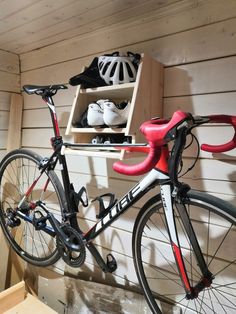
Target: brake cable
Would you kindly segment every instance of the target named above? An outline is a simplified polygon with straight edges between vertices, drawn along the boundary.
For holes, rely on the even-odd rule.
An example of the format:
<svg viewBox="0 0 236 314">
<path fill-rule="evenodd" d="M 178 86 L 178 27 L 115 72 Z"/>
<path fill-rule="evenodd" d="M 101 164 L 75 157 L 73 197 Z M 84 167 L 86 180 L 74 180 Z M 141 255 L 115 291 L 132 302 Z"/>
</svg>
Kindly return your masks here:
<svg viewBox="0 0 236 314">
<path fill-rule="evenodd" d="M 192 164 L 183 174 L 179 175 L 181 173 L 183 166 L 183 161 L 181 158 L 180 166 L 180 170 L 178 172 L 178 176 L 179 174 L 178 178 L 180 178 L 187 174 L 190 171 L 194 168 L 196 164 L 198 159 L 199 159 L 200 151 L 200 145 L 198 140 L 196 136 L 190 131 L 189 135 L 191 135 L 191 139 L 190 143 L 186 146 L 184 147 L 184 151 L 185 150 L 191 146 L 194 142 L 195 141 L 197 145 L 197 154 L 196 154 L 194 162 Z"/>
</svg>

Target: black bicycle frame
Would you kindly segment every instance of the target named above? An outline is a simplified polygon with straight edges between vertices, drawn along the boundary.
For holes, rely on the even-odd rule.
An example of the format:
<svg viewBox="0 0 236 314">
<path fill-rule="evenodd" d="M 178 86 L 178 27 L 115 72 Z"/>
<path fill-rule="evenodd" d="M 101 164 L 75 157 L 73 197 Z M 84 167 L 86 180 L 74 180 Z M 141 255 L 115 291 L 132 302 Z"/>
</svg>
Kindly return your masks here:
<svg viewBox="0 0 236 314">
<path fill-rule="evenodd" d="M 91 241 L 95 238 L 117 219 L 121 215 L 147 193 L 151 189 L 160 184 L 161 192 L 161 198 L 164 210 L 167 227 L 173 251 L 179 271 L 186 293 L 189 298 L 194 298 L 196 293 L 204 289 L 205 285 L 204 280 L 211 280 L 211 274 L 208 269 L 206 264 L 184 204 L 181 202 L 181 198 L 177 198 L 176 206 L 178 210 L 189 238 L 201 271 L 203 275 L 203 280 L 196 285 L 196 292 L 193 293 L 193 289 L 190 285 L 183 258 L 180 246 L 174 218 L 173 203 L 174 198 L 173 193 L 173 187 L 169 175 L 156 168 L 152 170 L 110 209 L 107 214 L 94 225 L 87 233 L 82 234 L 88 248 L 94 256 L 101 267 L 106 271 L 106 266 L 97 250 L 93 245 Z M 50 161 L 56 156 L 60 164 L 63 183 L 67 204 L 66 213 L 64 213 L 64 218 L 68 218 L 72 227 L 80 231 L 75 213 L 79 211 L 71 201 L 71 187 L 66 160 L 64 153 L 66 147 L 81 147 L 81 145 L 64 143 L 60 134 L 55 108 L 52 98 L 49 96 L 44 98 L 50 110 L 55 136 L 51 140 L 54 152 L 49 161 Z M 48 163 L 42 171 L 45 171 L 49 165 Z M 57 165 L 55 161 L 53 168 Z M 115 145 L 109 145 L 113 147 Z"/>
</svg>

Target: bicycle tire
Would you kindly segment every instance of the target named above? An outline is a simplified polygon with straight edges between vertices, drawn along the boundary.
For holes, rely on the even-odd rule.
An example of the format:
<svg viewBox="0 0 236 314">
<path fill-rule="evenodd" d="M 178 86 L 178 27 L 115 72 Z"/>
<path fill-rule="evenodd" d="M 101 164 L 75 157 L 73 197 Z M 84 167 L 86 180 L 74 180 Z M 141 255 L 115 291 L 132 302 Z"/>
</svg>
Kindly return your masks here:
<svg viewBox="0 0 236 314">
<path fill-rule="evenodd" d="M 185 299 L 185 293 L 177 268 L 166 228 L 160 194 L 151 199 L 144 205 L 136 219 L 133 232 L 132 242 L 134 262 L 135 268 L 139 282 L 148 304 L 153 313 L 162 313 L 160 306 L 160 302 L 168 303 L 169 306 L 176 305 L 182 308 L 183 313 L 236 313 L 236 252 L 235 248 L 236 234 L 236 208 L 232 205 L 220 199 L 202 192 L 190 191 L 184 201 L 190 217 L 201 248 L 210 271 L 212 272 L 215 277 L 210 287 L 205 289 L 199 293 L 198 298 L 191 300 Z M 184 258 L 186 269 L 190 278 L 190 282 L 193 286 L 200 278 L 200 273 L 190 243 L 179 216 L 175 212 L 175 221 Z M 165 313 L 171 313 L 171 309 L 163 311 Z"/>
<path fill-rule="evenodd" d="M 0 222 L 3 232 L 7 239 L 10 245 L 20 257 L 31 264 L 43 267 L 54 264 L 60 257 L 57 248 L 55 236 L 47 233 L 42 229 L 37 230 L 32 222 L 35 214 L 40 212 L 46 216 L 42 209 L 38 207 L 33 209 L 29 207 L 29 204 L 36 201 L 40 198 L 45 204 L 56 215 L 58 220 L 61 221 L 61 214 L 66 205 L 63 188 L 55 172 L 51 170 L 45 172 L 28 197 L 24 202 L 24 213 L 27 217 L 28 221 L 15 215 L 15 222 L 13 217 L 16 207 L 24 194 L 37 177 L 40 172 L 38 167 L 42 158 L 37 154 L 29 150 L 23 149 L 19 149 L 11 152 L 6 155 L 0 163 Z M 46 222 L 47 228 L 52 228 L 48 220 Z M 47 188 L 44 186 L 49 178 Z M 13 223 L 13 227 L 9 225 Z M 58 211 L 58 204 L 60 209 Z"/>
</svg>

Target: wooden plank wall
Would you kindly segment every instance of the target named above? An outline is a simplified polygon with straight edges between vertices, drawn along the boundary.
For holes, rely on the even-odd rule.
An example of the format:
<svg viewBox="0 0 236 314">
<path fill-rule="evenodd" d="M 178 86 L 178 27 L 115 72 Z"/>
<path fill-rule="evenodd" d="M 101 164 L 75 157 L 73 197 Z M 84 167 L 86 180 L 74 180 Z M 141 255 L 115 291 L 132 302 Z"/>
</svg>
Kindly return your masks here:
<svg viewBox="0 0 236 314">
<path fill-rule="evenodd" d="M 9 120 L 9 115 L 11 99 L 11 93 L 20 93 L 20 86 L 19 63 L 19 57 L 15 54 L 0 50 L 0 161 L 4 155 L 6 151 L 7 137 L 7 132 Z"/>
<path fill-rule="evenodd" d="M 117 50 L 123 51 L 144 52 L 156 58 L 165 65 L 164 76 L 164 115 L 169 116 L 177 109 L 181 109 L 197 114 L 213 114 L 217 113 L 236 114 L 236 0 L 210 0 L 200 1 L 184 0 L 168 7 L 168 11 L 156 12 L 139 20 L 132 19 L 128 22 L 91 32 L 88 36 L 80 36 L 33 51 L 21 55 L 21 83 L 43 84 L 66 83 L 71 76 L 77 74 L 84 65 L 88 65 L 95 55 L 100 55 L 105 52 Z M 86 266 L 82 267 L 82 271 L 69 269 L 68 271 L 103 281 L 107 279 L 113 284 L 119 283 L 129 285 L 136 282 L 136 278 L 130 257 L 131 247 L 131 232 L 134 218 L 143 202 L 141 202 L 105 232 L 97 242 L 103 254 L 113 250 L 119 264 L 119 268 L 114 275 L 104 275 L 99 272 L 95 275 L 89 272 L 97 268 L 89 255 Z M 214 156 L 208 153 L 201 152 L 200 158 L 194 170 L 185 175 L 185 181 L 198 190 L 204 190 L 236 203 L 236 189 L 234 183 L 236 179 L 235 150 L 226 154 Z M 91 198 L 108 191 L 117 191 L 117 196 L 120 196 L 131 187 L 138 178 L 126 178 L 113 172 L 111 167 L 113 161 L 102 158 L 75 157 L 71 155 L 68 159 L 71 176 L 76 188 L 85 185 L 88 189 Z M 22 136 L 22 146 L 33 149 L 45 156 L 49 153 L 49 138 L 52 134 L 49 116 L 42 101 L 36 96 L 25 96 Z M 76 89 L 71 87 L 66 91 L 61 92 L 54 98 L 58 108 L 60 124 L 64 133 L 73 98 Z M 219 143 L 232 135 L 230 128 L 225 126 L 203 127 L 197 131 L 200 142 Z M 85 212 L 88 216 L 87 220 L 83 221 L 84 225 L 91 225 L 95 220 L 95 207 L 91 206 Z M 185 164 L 189 165 L 193 162 L 196 151 L 196 147 L 185 153 Z M 58 264 L 59 268 L 63 269 L 62 265 Z"/>
<path fill-rule="evenodd" d="M 1 50 L 0 51 L 0 161 L 6 153 L 7 148 L 7 144 L 9 145 L 9 149 L 11 143 L 7 143 L 8 139 L 8 130 L 10 113 L 11 99 L 11 95 L 18 95 L 20 92 L 20 80 L 19 59 L 18 55 Z M 2 231 L 0 230 L 1 253 L 0 276 L 0 292 L 5 288 L 5 281 L 7 269 L 8 251 L 8 247 L 5 241 L 4 242 Z"/>
</svg>

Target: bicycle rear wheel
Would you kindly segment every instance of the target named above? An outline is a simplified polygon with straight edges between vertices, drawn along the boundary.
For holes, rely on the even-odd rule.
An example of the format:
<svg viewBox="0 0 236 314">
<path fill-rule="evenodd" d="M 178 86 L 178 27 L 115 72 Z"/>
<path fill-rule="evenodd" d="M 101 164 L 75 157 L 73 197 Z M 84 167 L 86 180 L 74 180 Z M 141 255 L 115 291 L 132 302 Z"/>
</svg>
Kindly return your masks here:
<svg viewBox="0 0 236 314">
<path fill-rule="evenodd" d="M 163 301 L 172 305 L 176 305 L 181 307 L 183 313 L 202 313 L 206 314 L 215 313 L 219 314 L 226 313 L 236 313 L 236 251 L 235 247 L 236 235 L 236 208 L 230 204 L 212 196 L 203 193 L 191 191 L 184 201 L 190 217 L 194 229 L 208 267 L 215 277 L 210 287 L 206 288 L 200 293 L 196 299 L 190 300 L 186 299 L 185 292 L 179 275 L 170 243 L 160 196 L 155 197 L 148 201 L 140 212 L 136 220 L 133 233 L 133 254 L 135 267 L 139 281 L 147 301 L 153 313 L 162 313 L 155 300 Z M 176 226 L 178 233 L 186 269 L 192 286 L 194 286 L 201 280 L 201 274 L 196 261 L 192 247 L 181 220 L 176 209 L 175 216 Z"/>
<path fill-rule="evenodd" d="M 36 228 L 34 224 L 37 219 L 46 215 L 45 211 L 39 206 L 35 205 L 38 200 L 42 201 L 50 212 L 54 214 L 57 219 L 61 222 L 61 212 L 65 205 L 63 190 L 61 184 L 54 171 L 50 171 L 44 172 L 29 195 L 24 201 L 19 211 L 18 207 L 19 203 L 23 198 L 26 192 L 40 174 L 39 168 L 39 164 L 42 159 L 40 156 L 30 151 L 21 149 L 11 152 L 5 156 L 0 165 L 0 223 L 4 233 L 10 244 L 15 251 L 19 255 L 25 260 L 30 263 L 37 266 L 47 266 L 56 262 L 60 258 L 57 248 L 55 233 L 51 225 L 48 220 L 44 221 L 44 225 L 38 223 Z"/>
</svg>

